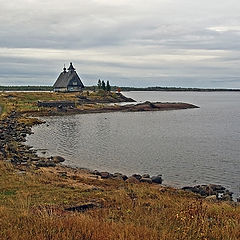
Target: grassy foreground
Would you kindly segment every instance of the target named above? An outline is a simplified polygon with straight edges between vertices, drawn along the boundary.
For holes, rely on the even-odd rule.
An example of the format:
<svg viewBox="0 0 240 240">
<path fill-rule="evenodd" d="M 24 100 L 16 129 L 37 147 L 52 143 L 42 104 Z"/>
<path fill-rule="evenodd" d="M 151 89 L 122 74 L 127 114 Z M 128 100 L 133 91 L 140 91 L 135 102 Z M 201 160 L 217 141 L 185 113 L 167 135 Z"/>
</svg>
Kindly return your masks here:
<svg viewBox="0 0 240 240">
<path fill-rule="evenodd" d="M 67 174 L 61 175 L 63 169 L 61 167 L 35 170 L 20 171 L 0 160 L 0 239 L 28 240 L 32 239 L 41 240 L 77 239 L 86 240 L 124 239 L 128 240 L 139 239 L 195 239 L 240 239 L 240 207 L 226 202 L 209 202 L 195 195 L 178 190 L 141 183 L 128 183 L 118 180 L 103 180 L 95 179 L 83 172 L 67 169 Z M 66 211 L 67 207 L 80 205 L 87 202 L 98 203 L 99 207 L 83 212 L 76 212 Z"/>
</svg>

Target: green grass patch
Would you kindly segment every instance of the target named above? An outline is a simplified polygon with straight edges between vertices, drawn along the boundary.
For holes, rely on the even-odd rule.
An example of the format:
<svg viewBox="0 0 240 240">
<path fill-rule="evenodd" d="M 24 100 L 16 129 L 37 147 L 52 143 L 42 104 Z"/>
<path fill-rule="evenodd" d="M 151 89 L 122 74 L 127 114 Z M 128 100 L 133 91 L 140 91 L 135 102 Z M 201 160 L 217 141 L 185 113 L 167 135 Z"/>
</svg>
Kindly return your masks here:
<svg viewBox="0 0 240 240">
<path fill-rule="evenodd" d="M 12 190 L 6 190 L 0 191 L 0 198 L 7 196 L 16 195 L 16 190 L 14 189 Z"/>
</svg>

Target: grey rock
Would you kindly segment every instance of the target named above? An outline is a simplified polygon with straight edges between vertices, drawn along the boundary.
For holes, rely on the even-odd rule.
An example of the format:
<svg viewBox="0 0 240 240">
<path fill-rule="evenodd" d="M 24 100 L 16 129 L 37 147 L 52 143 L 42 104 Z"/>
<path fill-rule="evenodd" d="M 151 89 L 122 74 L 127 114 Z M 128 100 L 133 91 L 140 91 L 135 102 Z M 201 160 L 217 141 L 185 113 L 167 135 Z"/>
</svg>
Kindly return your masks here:
<svg viewBox="0 0 240 240">
<path fill-rule="evenodd" d="M 50 161 L 38 161 L 36 165 L 38 167 L 55 167 L 56 165 L 54 162 Z"/>
<path fill-rule="evenodd" d="M 63 157 L 59 156 L 54 156 L 53 158 L 52 156 L 52 161 L 55 163 L 60 163 L 65 161 L 65 159 Z"/>
<path fill-rule="evenodd" d="M 144 174 L 143 173 L 142 178 L 150 178 L 150 175 L 148 174 Z"/>
<path fill-rule="evenodd" d="M 95 175 L 100 176 L 102 174 L 97 170 L 93 170 L 95 171 L 91 171 L 89 172 Z"/>
<path fill-rule="evenodd" d="M 128 179 L 128 177 L 127 176 L 122 174 L 123 173 L 115 173 L 111 176 L 115 179 L 123 180 L 124 181 Z"/>
<path fill-rule="evenodd" d="M 151 179 L 153 183 L 162 184 L 162 180 L 163 182 L 161 175 L 157 175 L 159 176 L 152 176 Z"/>
<path fill-rule="evenodd" d="M 100 175 L 102 179 L 107 179 L 111 177 L 112 175 L 108 172 L 100 172 Z"/>
<path fill-rule="evenodd" d="M 132 176 L 131 176 L 124 182 L 131 183 L 135 184 L 140 182 L 138 179 Z"/>
<path fill-rule="evenodd" d="M 123 175 L 122 173 L 115 173 L 114 172 L 113 177 L 119 177 Z"/>
<path fill-rule="evenodd" d="M 140 182 L 149 183 L 151 184 L 152 183 L 152 179 L 150 178 L 142 178 L 141 177 Z"/>
<path fill-rule="evenodd" d="M 133 174 L 132 177 L 137 178 L 135 179 L 139 180 L 143 177 L 139 174 Z"/>
</svg>

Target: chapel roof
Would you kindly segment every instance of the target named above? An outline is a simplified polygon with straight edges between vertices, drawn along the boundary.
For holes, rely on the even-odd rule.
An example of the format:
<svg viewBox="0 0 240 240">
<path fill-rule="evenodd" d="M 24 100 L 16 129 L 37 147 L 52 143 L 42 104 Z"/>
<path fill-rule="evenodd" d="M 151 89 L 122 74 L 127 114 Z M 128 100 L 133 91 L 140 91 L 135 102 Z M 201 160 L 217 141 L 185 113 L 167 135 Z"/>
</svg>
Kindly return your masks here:
<svg viewBox="0 0 240 240">
<path fill-rule="evenodd" d="M 77 86 L 84 88 L 84 86 L 80 78 L 75 70 L 71 62 L 70 65 L 68 69 L 68 72 L 64 66 L 63 72 L 61 72 L 59 76 L 53 86 L 55 88 L 67 88 L 67 86 L 71 85 L 72 80 L 73 81 L 77 82 Z"/>
</svg>

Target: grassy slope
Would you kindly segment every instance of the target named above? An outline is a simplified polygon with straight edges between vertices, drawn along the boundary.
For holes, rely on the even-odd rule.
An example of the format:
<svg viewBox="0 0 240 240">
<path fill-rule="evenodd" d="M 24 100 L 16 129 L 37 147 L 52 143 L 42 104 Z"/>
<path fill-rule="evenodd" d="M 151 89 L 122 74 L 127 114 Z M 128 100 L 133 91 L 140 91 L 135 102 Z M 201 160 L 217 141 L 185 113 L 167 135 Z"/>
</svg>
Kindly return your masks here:
<svg viewBox="0 0 240 240">
<path fill-rule="evenodd" d="M 97 239 L 101 240 L 108 239 L 172 239 L 240 239 L 240 207 L 234 207 L 227 203 L 213 203 L 204 201 L 192 194 L 174 190 L 169 188 L 155 187 L 144 184 L 132 184 L 114 180 L 97 180 L 71 175 L 62 178 L 52 171 L 30 171 L 24 176 L 10 166 L 0 162 L 0 239 L 14 239 L 18 240 L 43 239 L 80 239 L 84 240 Z M 64 207 L 74 206 L 91 200 L 100 203 L 103 208 L 98 208 L 82 213 L 65 212 Z"/>
<path fill-rule="evenodd" d="M 72 101 L 77 102 L 79 93 L 64 93 L 44 92 L 2 92 L 0 95 L 0 104 L 3 108 L 3 116 L 7 114 L 12 110 L 16 110 L 19 112 L 27 112 L 36 111 L 48 112 L 48 109 L 44 108 L 39 109 L 37 105 L 37 101 L 64 100 Z M 105 91 L 93 92 L 90 93 L 86 91 L 80 94 L 94 101 L 99 100 L 114 99 L 118 98 L 117 94 L 113 93 L 103 92 Z M 82 110 L 89 109 L 93 109 L 100 108 L 104 105 L 98 104 L 86 104 L 82 105 L 78 105 L 78 108 L 81 108 Z"/>
<path fill-rule="evenodd" d="M 14 109 L 21 112 L 22 111 L 27 111 L 38 110 L 37 103 L 38 100 L 42 101 L 57 100 L 68 100 L 75 101 L 76 99 L 75 94 L 70 93 L 68 94 L 62 94 L 50 92 L 13 92 L 9 93 L 1 93 L 0 96 L 0 104 L 4 105 L 7 112 L 8 112 Z"/>
</svg>

